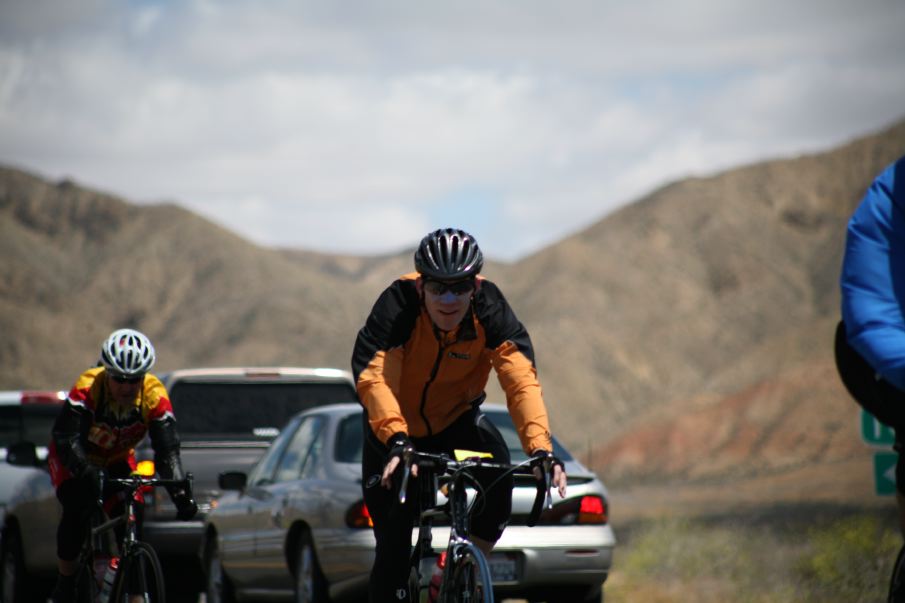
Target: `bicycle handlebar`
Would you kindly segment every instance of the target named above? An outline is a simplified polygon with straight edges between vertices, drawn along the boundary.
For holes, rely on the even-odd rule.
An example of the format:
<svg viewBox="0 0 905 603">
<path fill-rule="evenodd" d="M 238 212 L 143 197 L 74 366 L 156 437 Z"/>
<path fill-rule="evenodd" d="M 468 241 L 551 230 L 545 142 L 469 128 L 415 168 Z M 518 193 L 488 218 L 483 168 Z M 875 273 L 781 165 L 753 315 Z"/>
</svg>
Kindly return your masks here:
<svg viewBox="0 0 905 603">
<path fill-rule="evenodd" d="M 536 496 L 526 523 L 530 527 L 535 526 L 544 509 L 551 509 L 553 505 L 550 490 L 552 486 L 554 459 L 552 455 L 538 459 L 532 458 L 518 464 L 500 463 L 478 457 L 472 457 L 461 461 L 452 459 L 447 454 L 435 454 L 415 451 L 413 447 L 405 447 L 402 455 L 403 473 L 399 493 L 399 504 L 405 504 L 407 496 L 407 487 L 413 463 L 437 472 L 451 475 L 476 467 L 501 470 L 513 474 L 534 475 L 534 468 L 541 468 L 542 478 L 536 480 Z"/>
<path fill-rule="evenodd" d="M 103 505 L 103 493 L 105 484 L 116 484 L 124 486 L 131 492 L 133 492 L 144 486 L 153 487 L 172 487 L 183 488 L 189 499 L 193 497 L 193 473 L 187 472 L 184 479 L 167 479 L 155 477 L 149 477 L 138 474 L 132 474 L 127 477 L 119 478 L 108 477 L 104 470 L 98 471 L 98 480 L 99 504 Z"/>
<path fill-rule="evenodd" d="M 192 485 L 193 477 L 190 472 L 184 479 L 168 479 L 142 476 L 134 474 L 124 478 L 105 478 L 106 483 L 113 483 L 123 485 L 134 488 L 145 486 L 149 486 L 153 487 L 158 486 L 169 487 L 167 486 L 183 487 L 190 492 Z"/>
</svg>

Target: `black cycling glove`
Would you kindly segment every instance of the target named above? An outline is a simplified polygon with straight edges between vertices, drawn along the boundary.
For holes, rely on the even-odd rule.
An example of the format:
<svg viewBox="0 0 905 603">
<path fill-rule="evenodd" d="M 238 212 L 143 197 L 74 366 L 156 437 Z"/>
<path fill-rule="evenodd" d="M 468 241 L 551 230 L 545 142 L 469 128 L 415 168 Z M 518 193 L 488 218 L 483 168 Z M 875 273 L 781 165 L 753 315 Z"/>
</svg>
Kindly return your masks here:
<svg viewBox="0 0 905 603">
<path fill-rule="evenodd" d="M 99 498 L 101 494 L 101 469 L 95 465 L 87 462 L 79 466 L 76 477 L 84 483 L 91 494 L 93 498 Z"/>
<path fill-rule="evenodd" d="M 389 438 L 387 445 L 389 449 L 387 456 L 387 462 L 394 457 L 399 457 L 401 461 L 405 450 L 414 450 L 411 440 L 408 437 L 404 432 L 398 432 Z"/>
<path fill-rule="evenodd" d="M 543 461 L 547 459 L 552 459 L 551 469 L 558 465 L 564 472 L 565 470 L 564 463 L 551 452 L 542 449 L 538 449 L 532 453 L 532 460 L 531 465 L 534 467 L 538 467 L 542 466 Z"/>
<path fill-rule="evenodd" d="M 173 494 L 172 499 L 177 509 L 177 517 L 179 520 L 186 521 L 191 520 L 197 514 L 198 508 L 196 502 L 183 491 L 181 491 Z"/>
</svg>

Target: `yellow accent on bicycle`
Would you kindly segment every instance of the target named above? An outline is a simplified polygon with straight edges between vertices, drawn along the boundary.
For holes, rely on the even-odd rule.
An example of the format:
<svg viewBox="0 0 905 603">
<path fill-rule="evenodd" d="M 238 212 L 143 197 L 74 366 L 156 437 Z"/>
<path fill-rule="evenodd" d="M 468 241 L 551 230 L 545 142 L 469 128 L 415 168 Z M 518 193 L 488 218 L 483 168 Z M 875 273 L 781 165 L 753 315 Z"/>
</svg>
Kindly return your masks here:
<svg viewBox="0 0 905 603">
<path fill-rule="evenodd" d="M 476 458 L 493 458 L 492 453 L 488 452 L 483 452 L 473 451 L 461 449 L 455 449 L 454 454 L 455 460 L 459 461 L 463 461 L 467 459 Z"/>
<path fill-rule="evenodd" d="M 153 461 L 149 460 L 144 460 L 137 463 L 137 467 L 133 473 L 139 475 L 146 477 L 153 477 L 155 474 L 155 466 Z"/>
</svg>

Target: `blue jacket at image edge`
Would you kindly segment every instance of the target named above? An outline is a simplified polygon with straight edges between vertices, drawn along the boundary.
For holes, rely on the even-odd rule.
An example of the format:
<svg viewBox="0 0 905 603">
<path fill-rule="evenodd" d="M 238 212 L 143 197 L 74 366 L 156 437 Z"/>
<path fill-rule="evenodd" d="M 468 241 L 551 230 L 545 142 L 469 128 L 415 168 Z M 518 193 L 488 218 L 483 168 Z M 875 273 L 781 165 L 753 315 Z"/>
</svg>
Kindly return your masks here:
<svg viewBox="0 0 905 603">
<path fill-rule="evenodd" d="M 842 313 L 849 342 L 881 376 L 901 390 L 905 391 L 905 317 L 902 312 L 905 305 L 905 156 L 888 167 L 876 177 L 848 223 L 845 252 L 841 277 Z"/>
</svg>

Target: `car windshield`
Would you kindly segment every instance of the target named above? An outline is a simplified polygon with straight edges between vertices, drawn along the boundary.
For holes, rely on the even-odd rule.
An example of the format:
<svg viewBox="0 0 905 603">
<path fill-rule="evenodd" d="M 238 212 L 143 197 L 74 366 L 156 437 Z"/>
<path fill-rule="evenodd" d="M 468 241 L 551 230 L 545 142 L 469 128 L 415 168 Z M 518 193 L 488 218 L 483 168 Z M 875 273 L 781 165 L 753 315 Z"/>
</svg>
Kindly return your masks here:
<svg viewBox="0 0 905 603">
<path fill-rule="evenodd" d="M 347 383 L 325 383 L 259 382 L 253 383 L 203 382 L 183 381 L 175 384 L 169 392 L 179 427 L 180 434 L 220 436 L 232 434 L 246 437 L 250 434 L 263 439 L 271 439 L 279 433 L 279 429 L 296 413 L 314 407 L 337 402 L 347 402 L 355 399 L 354 389 Z"/>
<path fill-rule="evenodd" d="M 354 413 L 342 419 L 338 427 L 335 444 L 335 458 L 338 462 L 347 463 L 360 463 L 362 459 L 363 427 L 361 412 L 358 413 Z"/>
<path fill-rule="evenodd" d="M 0 407 L 0 447 L 7 447 L 17 442 L 27 441 L 39 446 L 46 446 L 51 436 L 52 427 L 60 407 L 56 405 L 15 405 Z"/>
<path fill-rule="evenodd" d="M 335 457 L 337 461 L 349 463 L 360 463 L 362 451 L 362 422 L 360 413 L 355 413 L 344 418 L 338 427 L 336 440 Z M 490 410 L 484 409 L 485 413 L 491 421 L 500 431 L 510 452 L 512 462 L 520 462 L 526 460 L 527 456 L 523 450 L 511 417 L 507 411 Z M 554 438 L 554 454 L 561 460 L 565 461 L 572 460 L 571 454 Z"/>
<path fill-rule="evenodd" d="M 508 412 L 504 410 L 497 410 L 483 409 L 485 414 L 500 431 L 510 452 L 511 461 L 515 463 L 523 461 L 527 459 L 527 455 L 523 450 L 516 429 Z M 554 455 L 559 459 L 563 461 L 571 461 L 572 457 L 554 437 L 553 441 Z"/>
</svg>

